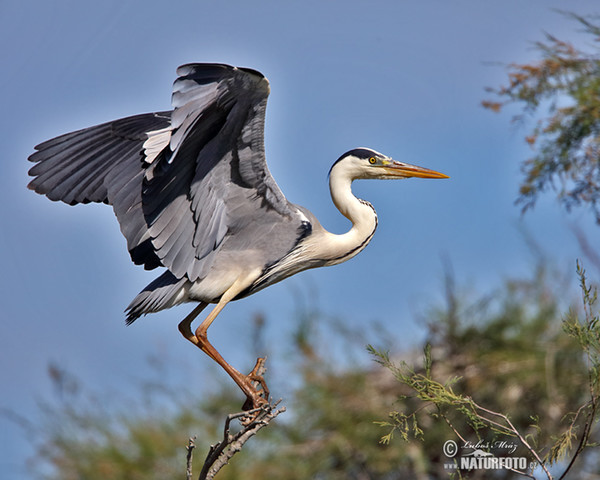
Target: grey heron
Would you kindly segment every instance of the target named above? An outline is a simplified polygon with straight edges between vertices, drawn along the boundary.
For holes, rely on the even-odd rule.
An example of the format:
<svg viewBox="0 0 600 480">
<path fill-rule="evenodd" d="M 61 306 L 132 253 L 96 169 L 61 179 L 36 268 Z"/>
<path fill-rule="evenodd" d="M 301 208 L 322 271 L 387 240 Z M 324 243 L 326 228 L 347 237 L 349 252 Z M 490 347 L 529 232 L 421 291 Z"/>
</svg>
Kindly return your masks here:
<svg viewBox="0 0 600 480">
<path fill-rule="evenodd" d="M 345 153 L 330 168 L 329 183 L 332 200 L 341 213 L 351 221 L 352 226 L 347 233 L 335 234 L 325 230 L 311 212 L 288 201 L 270 174 L 265 160 L 264 139 L 265 110 L 270 89 L 268 80 L 256 70 L 219 64 L 187 64 L 178 68 L 172 94 L 173 110 L 132 116 L 66 134 L 39 144 L 29 160 L 35 163 L 28 173 L 33 177 L 28 187 L 52 200 L 70 204 L 102 202 L 113 207 L 133 262 L 148 269 L 164 267 L 165 271 L 138 294 L 126 309 L 128 325 L 144 314 L 157 312 L 185 302 L 198 302 L 197 306 L 179 325 L 180 332 L 226 370 L 247 397 L 245 408 L 255 408 L 269 401 L 266 383 L 258 373 L 262 358 L 250 375 L 244 375 L 227 363 L 206 337 L 208 328 L 226 305 L 306 269 L 338 264 L 352 258 L 364 249 L 374 235 L 378 221 L 373 205 L 352 195 L 351 184 L 354 179 L 449 178 L 444 174 L 398 161 L 369 148 L 356 148 Z M 191 324 L 208 304 L 217 304 L 194 331 Z"/>
</svg>

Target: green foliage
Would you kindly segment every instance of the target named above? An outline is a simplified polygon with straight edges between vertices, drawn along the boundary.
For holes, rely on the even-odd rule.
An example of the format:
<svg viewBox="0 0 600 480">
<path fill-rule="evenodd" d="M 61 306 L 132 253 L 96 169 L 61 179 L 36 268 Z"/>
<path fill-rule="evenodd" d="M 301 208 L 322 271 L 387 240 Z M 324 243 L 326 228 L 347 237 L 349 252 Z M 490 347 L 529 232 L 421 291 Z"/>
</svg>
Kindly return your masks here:
<svg viewBox="0 0 600 480">
<path fill-rule="evenodd" d="M 600 317 L 594 312 L 597 290 L 587 285 L 584 271 L 578 263 L 577 269 L 583 294 L 583 319 L 572 309 L 562 323 L 564 332 L 555 329 L 557 309 L 540 269 L 538 279 L 528 283 L 510 283 L 497 312 L 478 326 L 465 322 L 465 317 L 457 314 L 459 306 L 452 290 L 445 324 L 452 327 L 434 338 L 435 346 L 426 348 L 423 368 L 417 371 L 404 362 L 394 363 L 387 352 L 368 347 L 370 352 L 410 392 L 402 397 L 413 399 L 412 410 L 390 413 L 390 421 L 378 423 L 389 430 L 380 440 L 387 445 L 398 431 L 406 442 L 410 437 L 429 438 L 432 429 L 419 427 L 429 417 L 443 420 L 463 444 L 473 435 L 487 446 L 502 438 L 512 438 L 520 446 L 516 454 L 527 457 L 540 467 L 549 479 L 555 478 L 549 468 L 561 464 L 564 472 L 560 478 L 576 470 L 575 460 L 597 444 L 592 441 L 593 425 L 598 421 L 597 402 L 600 385 Z M 447 372 L 460 372 L 460 363 L 483 370 L 471 380 L 468 373 L 441 381 L 436 378 L 446 378 Z M 520 294 L 531 295 L 532 289 L 538 293 L 535 305 L 528 305 Z M 519 473 L 530 477 L 534 471 L 529 467 Z M 586 356 L 585 361 L 581 356 L 582 349 Z M 501 366 L 495 373 L 491 369 Z"/>
<path fill-rule="evenodd" d="M 582 299 L 584 311 L 584 318 L 582 319 L 575 312 L 570 312 L 563 324 L 563 328 L 566 333 L 578 341 L 587 356 L 590 369 L 590 379 L 593 380 L 593 387 L 597 389 L 598 375 L 598 369 L 600 358 L 600 318 L 595 313 L 595 307 L 598 297 L 596 288 L 592 286 L 588 286 L 585 271 L 578 261 L 577 266 L 577 271 L 580 281 L 580 286 L 582 293 Z"/>
<path fill-rule="evenodd" d="M 535 155 L 524 162 L 522 168 L 524 179 L 521 184 L 518 202 L 526 209 L 533 206 L 540 193 L 550 188 L 558 188 L 558 198 L 567 209 L 582 204 L 589 206 L 595 214 L 596 220 L 600 224 L 600 55 L 597 48 L 591 52 L 579 51 L 572 44 L 546 34 L 546 42 L 537 42 L 535 46 L 541 56 L 541 60 L 528 64 L 509 64 L 508 85 L 497 89 L 490 89 L 501 101 L 484 101 L 481 105 L 494 111 L 500 111 L 503 106 L 510 103 L 522 104 L 525 114 L 542 113 L 541 117 L 532 132 L 526 136 L 526 140 L 535 150 Z M 572 14 L 565 14 L 577 21 L 583 28 L 584 32 L 592 36 L 597 41 L 600 36 L 600 27 L 587 18 Z M 517 115 L 514 120 L 521 120 L 523 115 Z"/>
<path fill-rule="evenodd" d="M 597 287 L 588 286 L 585 271 L 578 261 L 577 268 L 582 295 L 583 311 L 583 317 L 571 311 L 562 324 L 564 331 L 578 342 L 586 357 L 587 374 L 588 398 L 577 411 L 570 414 L 570 425 L 557 440 L 546 458 L 548 462 L 553 463 L 563 460 L 574 451 L 572 460 L 587 447 L 598 446 L 591 441 L 591 433 L 593 425 L 598 419 L 598 397 L 600 393 L 600 318 L 595 307 L 597 300 Z M 574 443 L 579 440 L 578 445 L 574 448 Z"/>
</svg>

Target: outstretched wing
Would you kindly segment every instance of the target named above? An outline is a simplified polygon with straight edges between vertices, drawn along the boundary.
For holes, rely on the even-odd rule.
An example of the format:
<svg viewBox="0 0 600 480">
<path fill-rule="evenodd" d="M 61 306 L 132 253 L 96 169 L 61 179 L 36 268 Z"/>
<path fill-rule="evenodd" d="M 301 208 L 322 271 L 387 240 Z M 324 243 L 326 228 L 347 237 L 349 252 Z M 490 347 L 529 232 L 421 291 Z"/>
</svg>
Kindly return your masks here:
<svg viewBox="0 0 600 480">
<path fill-rule="evenodd" d="M 34 177 L 30 187 L 54 200 L 61 200 L 71 204 L 93 201 L 112 204 L 133 259 L 150 269 L 163 264 L 178 278 L 186 276 L 193 281 L 204 276 L 212 263 L 215 253 L 227 235 L 243 224 L 266 214 L 271 218 L 289 218 L 297 215 L 296 209 L 287 201 L 270 174 L 265 161 L 263 135 L 266 104 L 269 91 L 268 81 L 256 71 L 217 64 L 189 64 L 179 68 L 173 91 L 174 112 L 136 116 L 65 135 L 39 145 L 30 160 L 39 163 L 29 171 Z"/>
<path fill-rule="evenodd" d="M 250 196 L 261 198 L 263 208 L 273 210 L 286 217 L 292 213 L 290 206 L 269 172 L 265 161 L 263 136 L 266 104 L 269 91 L 268 81 L 258 72 L 221 65 L 189 64 L 179 68 L 173 94 L 172 132 L 168 150 L 146 175 L 143 190 L 144 213 L 157 254 L 163 263 L 179 278 L 185 274 L 192 281 L 205 275 L 221 242 L 241 216 L 252 216 L 258 214 L 249 203 L 246 210 L 229 203 L 233 194 L 239 198 L 238 188 L 245 189 Z"/>
</svg>

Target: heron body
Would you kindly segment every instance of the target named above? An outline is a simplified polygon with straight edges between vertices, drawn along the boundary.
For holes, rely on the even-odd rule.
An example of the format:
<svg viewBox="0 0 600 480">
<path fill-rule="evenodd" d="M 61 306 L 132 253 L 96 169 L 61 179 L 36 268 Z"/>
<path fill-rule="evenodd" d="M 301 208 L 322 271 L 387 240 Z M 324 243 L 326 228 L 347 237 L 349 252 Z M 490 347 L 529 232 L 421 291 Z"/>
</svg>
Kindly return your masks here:
<svg viewBox="0 0 600 480">
<path fill-rule="evenodd" d="M 332 200 L 341 213 L 352 222 L 352 228 L 345 234 L 333 234 L 324 229 L 312 213 L 286 199 L 269 172 L 264 153 L 264 123 L 269 84 L 263 75 L 254 70 L 218 64 L 188 64 L 178 68 L 172 96 L 173 110 L 132 116 L 63 135 L 38 145 L 29 160 L 36 163 L 29 172 L 33 178 L 28 187 L 50 198 L 71 204 L 101 202 L 112 205 L 133 261 L 147 269 L 164 267 L 165 271 L 136 296 L 127 309 L 127 322 L 131 323 L 144 314 L 156 312 L 186 302 L 198 302 L 199 306 L 178 325 L 181 333 L 226 369 L 247 396 L 247 408 L 265 403 L 268 392 L 263 379 L 254 372 L 247 376 L 242 375 L 225 361 L 207 339 L 206 330 L 228 302 L 244 297 L 306 269 L 337 264 L 348 260 L 364 249 L 376 232 L 377 216 L 371 204 L 354 196 L 351 190 L 352 180 L 414 177 L 448 178 L 438 172 L 399 162 L 371 149 L 356 148 L 342 155 L 331 168 L 329 178 Z M 190 326 L 199 313 L 210 303 L 217 304 L 194 333 Z"/>
</svg>

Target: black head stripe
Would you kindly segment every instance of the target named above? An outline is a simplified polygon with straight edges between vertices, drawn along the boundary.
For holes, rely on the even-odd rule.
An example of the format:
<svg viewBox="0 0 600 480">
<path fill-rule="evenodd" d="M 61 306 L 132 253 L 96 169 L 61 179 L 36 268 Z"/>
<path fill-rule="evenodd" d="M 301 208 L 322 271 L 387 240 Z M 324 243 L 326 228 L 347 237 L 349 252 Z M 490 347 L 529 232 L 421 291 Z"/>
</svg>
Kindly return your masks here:
<svg viewBox="0 0 600 480">
<path fill-rule="evenodd" d="M 329 175 L 335 165 L 342 160 L 347 157 L 352 156 L 362 159 L 367 159 L 373 156 L 378 157 L 382 156 L 375 151 L 367 148 L 356 148 L 346 152 L 340 156 L 332 166 L 329 172 Z"/>
</svg>

